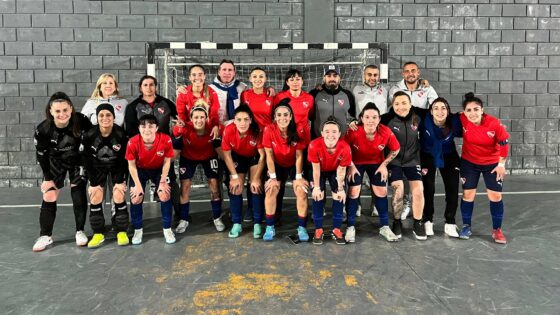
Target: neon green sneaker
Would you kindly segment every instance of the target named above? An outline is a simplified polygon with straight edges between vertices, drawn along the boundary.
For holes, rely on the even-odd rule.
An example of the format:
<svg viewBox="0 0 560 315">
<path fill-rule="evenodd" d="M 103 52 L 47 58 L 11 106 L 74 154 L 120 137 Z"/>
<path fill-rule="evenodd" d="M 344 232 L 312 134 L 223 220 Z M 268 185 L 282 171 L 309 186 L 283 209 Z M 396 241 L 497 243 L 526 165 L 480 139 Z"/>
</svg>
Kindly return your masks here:
<svg viewBox="0 0 560 315">
<path fill-rule="evenodd" d="M 95 233 L 91 239 L 88 243 L 88 248 L 95 248 L 99 247 L 103 243 L 105 239 L 103 234 L 101 233 Z"/>
<path fill-rule="evenodd" d="M 229 233 L 229 238 L 238 238 L 242 231 L 242 225 L 238 223 L 235 223 Z"/>
<path fill-rule="evenodd" d="M 262 236 L 262 228 L 261 224 L 257 223 L 255 225 L 254 223 L 253 237 L 256 239 L 260 239 Z"/>
<path fill-rule="evenodd" d="M 129 244 L 129 239 L 126 232 L 121 232 L 117 233 L 117 244 L 120 246 L 125 246 Z"/>
</svg>

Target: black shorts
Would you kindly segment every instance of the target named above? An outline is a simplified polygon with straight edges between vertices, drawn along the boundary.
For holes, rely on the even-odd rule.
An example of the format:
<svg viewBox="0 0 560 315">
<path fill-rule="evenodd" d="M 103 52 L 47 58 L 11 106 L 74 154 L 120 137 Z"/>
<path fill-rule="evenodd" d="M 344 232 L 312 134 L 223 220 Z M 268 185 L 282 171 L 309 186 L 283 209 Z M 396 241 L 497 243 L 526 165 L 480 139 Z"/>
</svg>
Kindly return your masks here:
<svg viewBox="0 0 560 315">
<path fill-rule="evenodd" d="M 235 168 L 236 171 L 239 175 L 239 173 L 243 174 L 247 174 L 252 166 L 257 165 L 259 161 L 260 155 L 257 155 L 252 157 L 248 157 L 240 155 L 232 151 L 230 151 Z M 229 175 L 229 171 L 226 166 L 226 170 Z"/>
<path fill-rule="evenodd" d="M 179 165 L 179 174 L 180 180 L 188 180 L 192 179 L 196 170 L 197 165 L 201 164 L 204 170 L 205 176 L 209 179 L 214 179 L 218 178 L 218 172 L 219 166 L 217 158 L 212 158 L 205 160 L 200 161 L 190 160 L 182 156 L 181 155 Z"/>
<path fill-rule="evenodd" d="M 364 174 L 368 173 L 367 174 L 370 180 L 370 184 L 375 186 L 386 187 L 387 182 L 381 180 L 381 174 L 375 174 L 380 164 L 362 164 L 358 165 L 355 165 L 357 169 L 360 174 L 355 174 L 353 182 L 352 180 L 348 182 L 348 186 L 361 186 L 362 182 L 363 182 Z"/>
<path fill-rule="evenodd" d="M 89 175 L 90 186 L 98 186 L 105 187 L 108 178 L 110 177 L 111 183 L 116 184 L 120 184 L 126 182 L 126 174 L 123 170 L 115 168 L 97 168 L 95 172 Z"/>
<path fill-rule="evenodd" d="M 460 175 L 463 189 L 476 189 L 477 187 L 480 176 L 482 174 L 487 189 L 498 192 L 502 192 L 503 186 L 503 180 L 497 180 L 497 174 L 490 172 L 499 164 L 497 163 L 489 165 L 481 165 L 475 164 L 463 159 L 461 159 Z"/>
<path fill-rule="evenodd" d="M 64 183 L 67 172 L 71 185 L 77 185 L 81 183 L 87 183 L 87 178 L 84 169 L 77 165 L 71 165 L 62 161 L 52 160 L 51 158 L 50 165 L 50 172 L 52 176 L 52 180 L 57 188 L 60 189 L 64 187 Z"/>
<path fill-rule="evenodd" d="M 284 167 L 276 163 L 275 164 L 275 171 L 277 180 L 282 183 L 285 183 L 288 179 L 293 180 L 295 179 L 295 172 L 296 174 L 295 166 L 289 167 Z M 269 179 L 270 178 L 267 172 L 267 179 Z"/>
<path fill-rule="evenodd" d="M 319 185 L 320 189 L 324 192 L 326 188 L 326 183 L 328 180 L 331 190 L 332 193 L 337 193 L 338 191 L 337 171 L 332 171 L 328 172 L 321 172 Z"/>
<path fill-rule="evenodd" d="M 422 180 L 421 166 L 419 165 L 408 167 L 395 166 L 389 165 L 389 184 L 395 181 L 404 180 L 405 178 L 409 181 L 418 181 Z"/>
</svg>

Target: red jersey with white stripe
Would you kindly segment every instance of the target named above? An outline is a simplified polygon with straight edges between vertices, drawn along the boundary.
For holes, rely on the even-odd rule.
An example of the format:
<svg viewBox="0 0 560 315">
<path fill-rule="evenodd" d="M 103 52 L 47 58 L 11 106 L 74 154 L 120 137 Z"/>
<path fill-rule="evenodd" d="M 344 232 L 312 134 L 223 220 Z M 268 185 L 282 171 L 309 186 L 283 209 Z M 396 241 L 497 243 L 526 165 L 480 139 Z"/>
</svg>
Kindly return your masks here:
<svg viewBox="0 0 560 315">
<path fill-rule="evenodd" d="M 358 130 L 355 131 L 348 129 L 344 139 L 350 146 L 352 153 L 352 159 L 355 165 L 366 164 L 381 164 L 385 159 L 384 151 L 387 147 L 391 152 L 400 149 L 400 144 L 391 130 L 386 126 L 379 124 L 372 140 L 367 139 L 364 126 L 358 126 Z"/>
<path fill-rule="evenodd" d="M 181 136 L 183 144 L 183 148 L 180 155 L 190 160 L 199 161 L 204 161 L 217 156 L 217 154 L 213 146 L 212 137 L 210 136 L 211 130 L 211 126 L 207 123 L 204 135 L 199 135 L 191 122 L 189 122 L 182 128 L 179 129 L 182 130 Z M 220 124 L 220 135 L 224 129 Z M 180 128 L 174 128 L 174 134 L 176 134 L 175 130 Z"/>
<path fill-rule="evenodd" d="M 305 150 L 306 144 L 300 140 L 299 142 L 288 143 L 288 140 L 282 137 L 281 132 L 277 125 L 274 123 L 265 127 L 263 134 L 262 143 L 264 148 L 268 148 L 272 149 L 273 153 L 274 161 L 281 166 L 288 168 L 294 166 L 296 162 L 296 150 Z"/>
<path fill-rule="evenodd" d="M 152 170 L 161 168 L 163 166 L 165 158 L 173 158 L 174 154 L 172 144 L 171 137 L 163 133 L 157 132 L 156 135 L 153 146 L 150 150 L 147 150 L 140 134 L 133 137 L 128 141 L 125 157 L 128 161 L 136 160 L 136 166 L 141 169 Z"/>
<path fill-rule="evenodd" d="M 273 98 L 263 91 L 263 93 L 259 94 L 255 93 L 253 89 L 249 89 L 243 91 L 241 95 L 241 103 L 246 103 L 250 108 L 261 131 L 268 125 L 272 123 Z"/>
<path fill-rule="evenodd" d="M 189 85 L 185 94 L 182 93 L 177 96 L 177 101 L 176 101 L 178 117 L 185 123 L 190 121 L 190 112 L 195 103 L 200 99 L 204 99 L 208 103 L 209 107 L 209 120 L 211 126 L 217 126 L 219 123 L 219 118 L 218 113 L 220 106 L 219 100 L 217 95 L 215 91 L 211 88 L 207 88 L 209 96 L 207 100 L 204 92 L 204 88 L 201 92 L 201 97 L 197 97 L 193 94 L 192 89 L 192 85 Z"/>
<path fill-rule="evenodd" d="M 459 116 L 463 127 L 463 137 L 462 158 L 472 163 L 480 165 L 489 165 L 498 163 L 500 157 L 507 157 L 509 148 L 508 141 L 509 135 L 505 128 L 497 118 L 483 113 L 481 124 L 476 125 L 469 121 L 465 114 L 461 113 Z"/>
<path fill-rule="evenodd" d="M 258 153 L 258 149 L 263 148 L 262 144 L 262 140 L 260 136 L 255 134 L 249 129 L 246 134 L 242 139 L 237 129 L 236 125 L 233 123 L 226 126 L 222 138 L 222 151 L 232 151 L 242 156 L 249 157 L 255 157 Z"/>
<path fill-rule="evenodd" d="M 274 98 L 274 107 L 282 100 L 286 98 L 290 98 L 290 105 L 294 113 L 294 119 L 297 126 L 298 134 L 300 138 L 304 139 L 307 145 L 310 141 L 310 133 L 309 114 L 312 113 L 314 106 L 314 98 L 308 93 L 304 91 L 297 97 L 292 96 L 289 90 L 278 93 Z"/>
<path fill-rule="evenodd" d="M 308 160 L 312 163 L 320 163 L 321 172 L 326 172 L 335 171 L 339 166 L 346 167 L 350 165 L 352 161 L 352 158 L 350 146 L 343 140 L 339 140 L 336 145 L 333 153 L 329 153 L 323 138 L 322 136 L 310 142 L 308 153 Z"/>
</svg>

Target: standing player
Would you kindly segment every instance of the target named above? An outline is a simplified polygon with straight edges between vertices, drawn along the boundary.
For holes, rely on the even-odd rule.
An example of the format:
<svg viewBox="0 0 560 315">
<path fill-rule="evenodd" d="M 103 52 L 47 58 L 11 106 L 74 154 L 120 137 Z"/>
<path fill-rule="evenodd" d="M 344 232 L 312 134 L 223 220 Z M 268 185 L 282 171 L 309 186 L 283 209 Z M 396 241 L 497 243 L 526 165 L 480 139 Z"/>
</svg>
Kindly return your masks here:
<svg viewBox="0 0 560 315">
<path fill-rule="evenodd" d="M 464 112 L 460 116 L 463 129 L 463 144 L 461 162 L 461 179 L 463 183 L 463 197 L 461 203 L 461 210 L 463 222 L 463 227 L 459 234 L 460 238 L 467 239 L 472 235 L 471 226 L 471 220 L 479 177 L 482 173 L 487 190 L 493 227 L 492 237 L 496 243 L 505 244 L 507 241 L 501 229 L 504 210 L 502 196 L 503 180 L 506 172 L 505 165 L 509 148 L 508 143 L 509 135 L 504 127 L 497 118 L 484 113 L 482 101 L 471 92 L 466 94 L 463 103 Z"/>
<path fill-rule="evenodd" d="M 348 195 L 348 225 L 345 236 L 345 240 L 351 243 L 355 242 L 355 218 L 363 178 L 367 172 L 371 182 L 371 188 L 375 195 L 375 201 L 376 207 L 379 211 L 380 229 L 379 233 L 388 241 L 397 241 L 398 239 L 389 227 L 388 216 L 387 182 L 388 176 L 387 166 L 397 155 L 400 149 L 400 145 L 393 133 L 388 127 L 379 124 L 380 120 L 380 112 L 374 103 L 370 102 L 364 107 L 359 116 L 360 122 L 356 131 L 349 129 L 344 139 L 349 144 L 352 151 L 352 164 L 349 168 L 348 173 L 349 190 Z M 386 159 L 384 153 L 385 148 L 390 151 Z"/>
<path fill-rule="evenodd" d="M 392 103 L 392 108 L 388 113 L 382 116 L 381 123 L 389 127 L 396 137 L 401 147 L 397 156 L 389 165 L 389 183 L 393 189 L 393 197 L 392 202 L 394 218 L 392 230 L 397 237 L 401 238 L 402 234 L 402 226 L 401 215 L 403 210 L 404 178 L 408 180 L 413 198 L 412 199 L 412 207 L 414 220 L 413 233 L 417 240 L 427 240 L 424 226 L 422 222 L 422 215 L 424 204 L 423 188 L 420 161 L 420 151 L 419 128 L 422 118 L 415 111 L 410 102 L 410 97 L 404 92 L 400 91 L 395 93 Z"/>
<path fill-rule="evenodd" d="M 181 195 L 180 200 L 181 204 L 180 219 L 179 223 L 176 229 L 176 233 L 184 233 L 189 224 L 188 220 L 190 209 L 190 196 L 192 181 L 197 165 L 202 164 L 211 194 L 211 206 L 214 224 L 218 232 L 224 231 L 225 227 L 221 219 L 221 206 L 222 202 L 218 187 L 218 166 L 217 153 L 221 153 L 221 138 L 213 138 L 209 121 L 208 107 L 203 99 L 197 101 L 190 111 L 190 119 L 185 125 L 181 124 L 175 126 L 173 131 L 175 155 L 180 156 L 179 163 L 179 170 L 181 185 Z"/>
<path fill-rule="evenodd" d="M 81 111 L 94 125 L 97 124 L 96 109 L 97 106 L 102 103 L 109 103 L 114 107 L 115 113 L 115 124 L 123 127 L 125 113 L 128 102 L 127 100 L 119 96 L 119 91 L 118 84 L 114 75 L 109 73 L 105 73 L 100 75 L 97 81 L 96 86 L 90 98 L 83 107 Z"/>
<path fill-rule="evenodd" d="M 34 137 L 35 146 L 37 151 L 37 158 L 43 173 L 43 180 L 41 185 L 42 199 L 40 214 L 40 236 L 36 241 L 32 250 L 36 252 L 44 250 L 53 243 L 52 234 L 57 208 L 57 201 L 67 173 L 70 180 L 71 194 L 75 218 L 76 230 L 75 238 L 77 246 L 85 246 L 88 240 L 83 231 L 86 219 L 87 209 L 87 202 L 86 189 L 87 179 L 81 162 L 79 150 L 83 133 L 90 129 L 92 125 L 84 115 L 77 113 L 69 97 L 64 92 L 56 92 L 50 98 L 46 110 L 46 119 L 37 126 Z"/>
<path fill-rule="evenodd" d="M 103 103 L 96 108 L 98 125 L 92 128 L 83 136 L 83 154 L 85 167 L 90 179 L 89 193 L 90 201 L 90 223 L 94 234 L 88 244 L 88 248 L 97 248 L 105 241 L 104 230 L 105 222 L 103 212 L 104 188 L 109 176 L 113 184 L 112 197 L 116 211 L 115 216 L 115 226 L 117 233 L 117 242 L 119 246 L 129 245 L 129 240 L 126 232 L 128 228 L 129 220 L 125 195 L 126 190 L 127 164 L 125 154 L 128 139 L 123 128 L 114 124 L 114 109 L 111 104 Z"/>
<path fill-rule="evenodd" d="M 313 201 L 312 205 L 315 230 L 313 241 L 314 244 L 322 244 L 324 234 L 323 230 L 324 200 L 327 179 L 331 187 L 333 203 L 332 207 L 333 217 L 333 229 L 332 234 L 337 244 L 346 244 L 341 229 L 343 218 L 343 209 L 346 198 L 344 181 L 346 173 L 346 168 L 351 165 L 352 160 L 351 151 L 349 146 L 344 140 L 340 140 L 340 132 L 341 128 L 335 117 L 331 116 L 323 123 L 321 132 L 322 136 L 312 141 L 309 146 L 308 160 L 312 163 L 313 172 L 312 195 Z"/>
<path fill-rule="evenodd" d="M 233 227 L 229 233 L 229 238 L 238 238 L 242 230 L 242 207 L 243 201 L 242 192 L 245 185 L 246 174 L 249 175 L 248 181 L 250 185 L 253 210 L 253 220 L 254 224 L 253 237 L 259 239 L 262 235 L 261 226 L 263 210 L 264 206 L 262 181 L 261 178 L 263 172 L 265 161 L 265 155 L 261 140 L 260 131 L 258 126 L 249 107 L 245 104 L 242 104 L 235 109 L 234 122 L 226 127 L 222 138 L 222 148 L 225 162 L 230 177 L 229 184 L 229 188 L 230 206 L 232 214 Z"/>
<path fill-rule="evenodd" d="M 269 96 L 264 86 L 267 81 L 266 72 L 261 68 L 257 67 L 252 69 L 249 75 L 249 80 L 251 83 L 251 88 L 243 91 L 241 95 L 241 103 L 244 103 L 248 105 L 254 116 L 255 120 L 258 125 L 260 130 L 263 131 L 266 126 L 272 123 L 273 97 Z"/>
<path fill-rule="evenodd" d="M 304 158 L 303 151 L 305 147 L 304 143 L 299 137 L 297 130 L 293 112 L 288 100 L 284 99 L 274 109 L 274 123 L 266 127 L 263 133 L 263 145 L 265 150 L 268 173 L 268 179 L 265 184 L 265 201 L 266 223 L 267 227 L 262 239 L 266 241 L 272 241 L 275 235 L 275 217 L 279 192 L 285 185 L 290 176 L 293 180 L 293 187 L 296 198 L 296 204 L 298 216 L 298 227 L 297 231 L 299 240 L 305 242 L 309 240 L 309 236 L 306 229 L 307 221 L 307 211 L 308 203 L 307 194 L 309 185 L 303 176 L 303 168 Z M 295 177 L 292 176 L 295 170 Z"/>
<path fill-rule="evenodd" d="M 125 157 L 128 162 L 130 176 L 132 180 L 130 192 L 131 198 L 131 210 L 132 224 L 135 230 L 132 240 L 132 245 L 138 245 L 142 243 L 143 233 L 143 206 L 144 188 L 148 179 L 157 185 L 156 190 L 160 199 L 160 203 L 163 227 L 163 232 L 166 243 L 171 244 L 176 241 L 173 231 L 171 230 L 172 218 L 172 204 L 170 198 L 169 174 L 173 150 L 171 138 L 167 135 L 158 131 L 158 122 L 155 116 L 149 114 L 142 116 L 139 120 L 139 134 L 131 138 L 128 143 Z"/>
</svg>

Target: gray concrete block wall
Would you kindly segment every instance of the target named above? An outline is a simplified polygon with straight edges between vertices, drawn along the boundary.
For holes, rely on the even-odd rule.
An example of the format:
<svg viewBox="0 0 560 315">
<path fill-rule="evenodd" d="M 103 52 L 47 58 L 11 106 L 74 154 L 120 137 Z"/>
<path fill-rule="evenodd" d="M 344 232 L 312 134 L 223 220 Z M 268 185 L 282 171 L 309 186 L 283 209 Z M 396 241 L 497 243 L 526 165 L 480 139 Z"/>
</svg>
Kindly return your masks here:
<svg viewBox="0 0 560 315">
<path fill-rule="evenodd" d="M 222 1 L 120 1 L 50 0 L 0 0 L 0 187 L 9 186 L 20 187 L 37 185 L 39 170 L 35 160 L 31 136 L 35 125 L 42 120 L 44 107 L 49 94 L 61 89 L 71 95 L 77 107 L 81 108 L 90 94 L 100 73 L 109 72 L 116 73 L 123 96 L 131 100 L 136 92 L 136 81 L 146 68 L 145 41 L 303 42 L 304 0 Z M 397 81 L 400 77 L 400 64 L 412 59 L 420 64 L 427 79 L 458 109 L 462 94 L 470 90 L 480 94 L 487 102 L 488 110 L 502 118 L 512 134 L 512 157 L 509 163 L 513 173 L 528 174 L 558 174 L 560 167 L 560 132 L 559 128 L 560 110 L 560 3 L 556 0 L 515 1 L 511 0 L 334 0 L 335 39 L 340 42 L 384 41 L 390 43 L 390 81 Z"/>
</svg>

